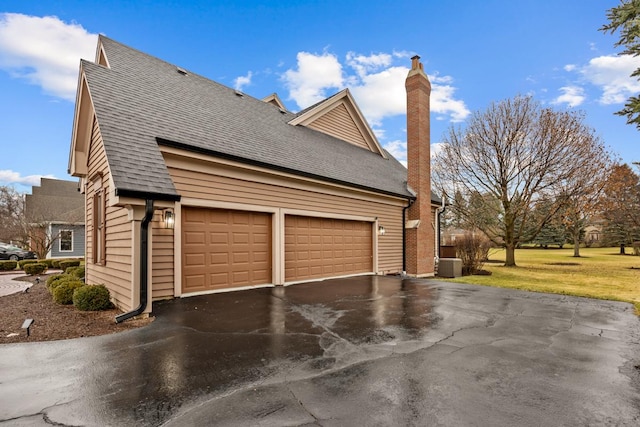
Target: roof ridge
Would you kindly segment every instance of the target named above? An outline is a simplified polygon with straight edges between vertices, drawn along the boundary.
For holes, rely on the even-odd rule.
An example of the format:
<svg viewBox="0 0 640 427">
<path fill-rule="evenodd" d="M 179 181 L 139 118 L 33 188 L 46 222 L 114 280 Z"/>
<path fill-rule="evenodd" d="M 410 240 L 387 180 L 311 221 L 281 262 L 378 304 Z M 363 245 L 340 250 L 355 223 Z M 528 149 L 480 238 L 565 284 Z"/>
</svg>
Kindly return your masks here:
<svg viewBox="0 0 640 427">
<path fill-rule="evenodd" d="M 350 90 L 347 88 L 345 88 L 341 90 L 328 97 L 321 100 L 315 103 L 296 113 L 295 114 L 296 117 L 300 116 L 311 110 L 328 101 L 344 92 Z"/>
</svg>

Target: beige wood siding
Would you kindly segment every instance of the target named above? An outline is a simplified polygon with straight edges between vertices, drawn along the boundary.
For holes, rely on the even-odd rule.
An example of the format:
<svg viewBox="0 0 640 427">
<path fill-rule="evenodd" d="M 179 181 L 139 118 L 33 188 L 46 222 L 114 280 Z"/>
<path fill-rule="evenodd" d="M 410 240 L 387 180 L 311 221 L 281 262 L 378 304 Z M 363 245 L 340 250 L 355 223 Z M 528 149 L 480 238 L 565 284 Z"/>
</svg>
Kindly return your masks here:
<svg viewBox="0 0 640 427">
<path fill-rule="evenodd" d="M 233 167 L 192 159 L 187 159 L 169 154 L 165 154 L 165 159 L 176 188 L 183 198 L 280 208 L 290 210 L 299 210 L 311 213 L 316 212 L 332 215 L 378 218 L 378 224 L 384 226 L 386 234 L 378 237 L 378 272 L 391 273 L 400 272 L 402 268 L 402 208 L 406 202 L 390 197 L 362 193 L 348 189 L 338 189 L 320 184 L 292 180 L 284 177 L 277 177 L 257 171 L 240 171 Z"/>
<path fill-rule="evenodd" d="M 363 273 L 371 273 L 373 268 L 373 256 L 372 223 L 361 221 L 356 221 L 288 215 L 285 219 L 285 281 L 289 282 L 328 277 L 335 277 Z"/>
<path fill-rule="evenodd" d="M 158 300 L 170 298 L 174 296 L 174 229 L 165 229 L 162 225 L 162 212 L 156 211 L 152 224 L 151 222 L 152 232 L 152 300 Z"/>
<path fill-rule="evenodd" d="M 128 214 L 126 209 L 119 207 L 110 207 L 110 199 L 112 192 L 109 186 L 110 174 L 100 132 L 95 119 L 94 121 L 88 159 L 88 186 L 86 190 L 86 206 L 87 212 L 86 221 L 86 282 L 90 284 L 104 284 L 110 291 L 113 300 L 119 308 L 126 311 L 132 309 L 131 294 L 132 290 L 131 277 L 131 241 L 132 237 L 131 224 L 128 220 Z M 93 264 L 93 256 L 93 208 L 92 197 L 94 189 L 91 183 L 101 179 L 103 188 L 107 188 L 106 213 L 106 265 Z"/>
<path fill-rule="evenodd" d="M 360 130 L 349 113 L 344 104 L 340 104 L 335 108 L 312 122 L 307 126 L 309 127 L 366 149 L 371 150 L 364 138 Z"/>
</svg>

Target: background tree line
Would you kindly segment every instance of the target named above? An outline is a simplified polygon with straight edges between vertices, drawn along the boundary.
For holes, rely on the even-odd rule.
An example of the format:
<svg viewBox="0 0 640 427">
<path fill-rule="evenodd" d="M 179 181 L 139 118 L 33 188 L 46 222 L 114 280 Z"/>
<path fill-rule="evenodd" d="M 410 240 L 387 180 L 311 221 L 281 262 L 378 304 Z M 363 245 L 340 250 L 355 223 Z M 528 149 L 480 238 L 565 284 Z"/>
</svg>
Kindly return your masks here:
<svg viewBox="0 0 640 427">
<path fill-rule="evenodd" d="M 506 266 L 515 266 L 515 248 L 528 242 L 543 246 L 560 245 L 570 241 L 574 246 L 574 255 L 579 256 L 580 243 L 584 242 L 586 228 L 594 224 L 601 233 L 601 243 L 605 245 L 619 245 L 623 254 L 626 246 L 640 240 L 640 187 L 638 174 L 628 165 L 615 162 L 593 130 L 586 126 L 582 112 L 559 111 L 541 105 L 529 97 L 519 96 L 491 104 L 486 110 L 474 113 L 464 127 L 452 127 L 442 141 L 444 147 L 433 159 L 432 177 L 436 187 L 451 204 L 445 217 L 445 225 L 481 233 L 494 244 L 506 248 Z M 640 0 L 621 0 L 620 5 L 607 11 L 608 22 L 599 29 L 604 32 L 618 33 L 619 38 L 615 45 L 625 48 L 620 55 L 640 56 Z M 627 123 L 640 128 L 640 96 L 630 96 L 622 110 L 616 113 L 627 118 Z M 631 73 L 631 77 L 640 79 L 640 68 Z"/>
</svg>

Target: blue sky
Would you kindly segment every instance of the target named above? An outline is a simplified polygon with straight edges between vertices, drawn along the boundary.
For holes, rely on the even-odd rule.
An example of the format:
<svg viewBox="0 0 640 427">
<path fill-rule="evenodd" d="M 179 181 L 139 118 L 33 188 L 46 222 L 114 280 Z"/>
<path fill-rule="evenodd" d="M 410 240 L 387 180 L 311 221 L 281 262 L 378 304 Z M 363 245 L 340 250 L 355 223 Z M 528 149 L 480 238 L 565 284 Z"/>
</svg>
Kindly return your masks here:
<svg viewBox="0 0 640 427">
<path fill-rule="evenodd" d="M 432 120 L 431 139 L 434 149 L 450 126 L 462 125 L 472 112 L 486 109 L 491 102 L 526 94 L 555 109 L 576 109 L 585 112 L 585 120 L 622 162 L 640 161 L 640 132 L 613 113 L 621 108 L 628 95 L 640 93 L 640 82 L 629 77 L 632 70 L 640 66 L 640 58 L 618 56 L 614 44 L 618 37 L 597 31 L 606 21 L 606 11 L 620 2 L 616 0 L 523 0 L 395 1 L 201 1 L 56 1 L 4 0 L 0 6 L 0 183 L 26 193 L 43 176 L 72 180 L 66 173 L 71 135 L 79 58 L 93 60 L 98 33 L 261 99 L 275 91 L 290 110 L 297 111 L 348 86 L 381 143 L 402 161 L 406 158 L 404 82 L 412 55 L 419 54 L 432 83 Z"/>
</svg>

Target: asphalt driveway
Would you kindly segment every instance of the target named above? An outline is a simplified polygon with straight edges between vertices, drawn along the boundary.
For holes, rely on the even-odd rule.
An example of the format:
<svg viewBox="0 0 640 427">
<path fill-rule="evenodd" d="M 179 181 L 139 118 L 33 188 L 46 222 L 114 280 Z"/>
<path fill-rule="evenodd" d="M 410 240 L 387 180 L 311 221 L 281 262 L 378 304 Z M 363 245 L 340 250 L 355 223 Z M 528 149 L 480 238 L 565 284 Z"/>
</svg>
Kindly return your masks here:
<svg viewBox="0 0 640 427">
<path fill-rule="evenodd" d="M 640 424 L 640 323 L 629 304 L 422 280 L 403 280 L 397 277 L 360 277 L 274 288 L 252 290 L 167 301 L 154 306 L 157 319 L 146 328 L 109 336 L 54 342 L 0 345 L 0 426 L 50 425 L 179 426 L 195 425 L 326 426 L 421 425 L 468 426 L 599 425 L 636 426 Z"/>
</svg>

